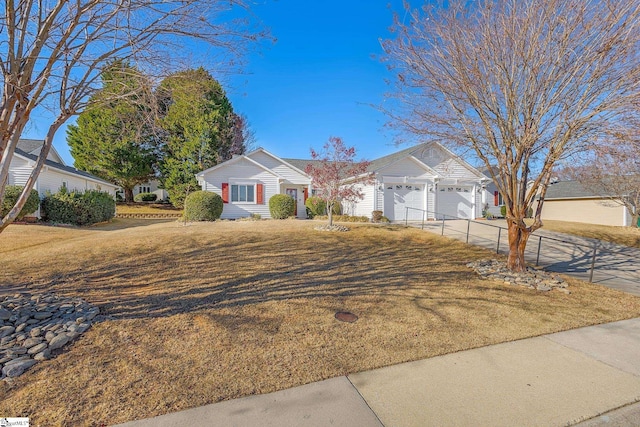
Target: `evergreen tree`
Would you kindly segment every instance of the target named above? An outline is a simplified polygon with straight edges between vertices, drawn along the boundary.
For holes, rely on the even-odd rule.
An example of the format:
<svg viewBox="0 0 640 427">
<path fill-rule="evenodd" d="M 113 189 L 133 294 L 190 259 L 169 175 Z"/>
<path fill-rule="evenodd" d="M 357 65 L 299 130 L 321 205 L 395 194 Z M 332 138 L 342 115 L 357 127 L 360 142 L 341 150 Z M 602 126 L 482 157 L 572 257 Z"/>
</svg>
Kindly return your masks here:
<svg viewBox="0 0 640 427">
<path fill-rule="evenodd" d="M 230 102 L 220 84 L 204 68 L 199 68 L 179 72 L 165 79 L 161 84 L 158 90 L 161 120 L 160 125 L 164 132 L 161 168 L 161 178 L 164 188 L 168 191 L 171 202 L 177 206 L 182 206 L 186 194 L 199 189 L 194 175 L 232 157 L 233 154 L 242 154 L 245 149 L 244 141 L 240 141 L 238 136 L 246 132 L 246 120 L 234 113 Z"/>
<path fill-rule="evenodd" d="M 126 201 L 133 201 L 133 188 L 154 178 L 157 155 L 154 145 L 155 140 L 153 128 L 154 104 L 151 99 L 148 79 L 132 66 L 121 61 L 115 61 L 100 75 L 104 86 L 91 99 L 92 107 L 80 114 L 76 125 L 68 126 L 67 139 L 76 168 L 86 171 L 123 188 Z M 109 101 L 101 102 L 100 97 Z"/>
</svg>

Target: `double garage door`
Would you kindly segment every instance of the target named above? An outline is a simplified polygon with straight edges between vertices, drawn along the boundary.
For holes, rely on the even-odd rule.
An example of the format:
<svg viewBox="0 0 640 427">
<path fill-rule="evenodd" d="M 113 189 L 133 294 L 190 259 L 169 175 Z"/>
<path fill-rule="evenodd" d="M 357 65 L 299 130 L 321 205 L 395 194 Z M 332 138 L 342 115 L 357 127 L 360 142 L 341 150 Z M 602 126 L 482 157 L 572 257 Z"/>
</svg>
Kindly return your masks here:
<svg viewBox="0 0 640 427">
<path fill-rule="evenodd" d="M 425 209 L 425 184 L 384 184 L 384 213 L 391 221 L 403 221 L 408 216 L 408 220 L 421 220 L 423 216 L 422 210 Z M 435 194 L 436 199 L 435 203 L 436 219 L 473 218 L 473 186 L 453 186 L 439 185 L 436 193 L 429 193 L 431 198 Z M 430 218 L 434 215 L 430 213 Z"/>
</svg>

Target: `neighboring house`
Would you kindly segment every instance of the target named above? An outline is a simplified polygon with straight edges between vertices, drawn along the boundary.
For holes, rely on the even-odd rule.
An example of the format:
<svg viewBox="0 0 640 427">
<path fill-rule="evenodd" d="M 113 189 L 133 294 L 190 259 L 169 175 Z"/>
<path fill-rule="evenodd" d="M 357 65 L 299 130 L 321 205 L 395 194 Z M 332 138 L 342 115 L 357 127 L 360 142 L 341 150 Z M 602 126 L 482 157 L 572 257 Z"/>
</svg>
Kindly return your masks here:
<svg viewBox="0 0 640 427">
<path fill-rule="evenodd" d="M 85 172 L 65 165 L 58 153 L 52 147 L 34 186 L 42 199 L 47 193 L 55 193 L 62 187 L 66 187 L 69 191 L 78 190 L 82 191 L 92 189 L 107 192 L 115 197 L 117 186 Z M 10 165 L 8 181 L 8 185 L 24 185 L 35 166 L 43 140 L 21 139 L 18 144 Z M 38 217 L 39 212 L 35 212 Z"/>
<path fill-rule="evenodd" d="M 157 195 L 157 200 L 159 201 L 168 199 L 168 192 L 164 189 L 160 187 L 160 182 L 157 180 L 153 180 L 146 183 L 140 184 L 134 187 L 133 192 L 134 198 L 137 194 L 144 193 L 152 193 Z M 121 193 L 123 198 L 125 196 Z"/>
<path fill-rule="evenodd" d="M 346 214 L 370 217 L 373 210 L 380 210 L 392 221 L 403 221 L 408 212 L 410 221 L 422 219 L 424 211 L 428 211 L 427 219 L 454 218 L 476 218 L 482 215 L 482 189 L 491 180 L 438 143 L 424 143 L 372 161 L 367 170 L 375 176 L 374 184 L 363 186 L 364 200 L 343 207 Z M 265 218 L 269 217 L 268 199 L 275 194 L 290 194 L 296 201 L 296 217 L 307 218 L 304 203 L 312 191 L 312 180 L 304 171 L 310 160 L 279 158 L 260 147 L 254 151 L 234 158 L 197 174 L 197 179 L 203 190 L 216 192 L 222 196 L 224 204 L 222 218 L 231 219 L 246 217 L 255 212 Z"/>
<path fill-rule="evenodd" d="M 541 215 L 542 220 L 556 220 L 617 226 L 629 226 L 633 220 L 625 207 L 607 197 L 603 197 L 576 181 L 560 181 L 548 186 Z"/>
</svg>

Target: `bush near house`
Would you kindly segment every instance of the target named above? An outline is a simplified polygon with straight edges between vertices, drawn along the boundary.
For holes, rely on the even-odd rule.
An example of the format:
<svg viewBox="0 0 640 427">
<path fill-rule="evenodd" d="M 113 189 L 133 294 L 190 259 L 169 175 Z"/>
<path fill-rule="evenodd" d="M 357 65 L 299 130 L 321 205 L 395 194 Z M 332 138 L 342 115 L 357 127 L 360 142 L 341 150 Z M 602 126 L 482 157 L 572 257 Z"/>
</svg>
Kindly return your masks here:
<svg viewBox="0 0 640 427">
<path fill-rule="evenodd" d="M 312 218 L 319 216 L 327 216 L 327 209 L 326 202 L 318 196 L 311 196 L 306 200 L 305 205 L 307 209 L 307 217 Z M 333 207 L 333 215 L 340 215 L 342 212 L 342 207 L 340 203 L 336 202 Z"/>
<path fill-rule="evenodd" d="M 107 221 L 111 219 L 115 216 L 115 201 L 112 196 L 108 193 L 95 190 L 88 190 L 84 192 L 80 192 L 76 191 L 68 192 L 65 188 L 61 188 L 57 193 L 48 195 L 42 200 L 42 216 L 45 221 L 58 223 L 78 225 L 87 225 Z"/>
<path fill-rule="evenodd" d="M 11 209 L 12 209 L 24 188 L 23 186 L 9 185 L 5 189 L 5 196 L 0 209 L 0 216 L 3 217 L 8 214 Z M 16 219 L 20 220 L 27 215 L 33 213 L 37 210 L 40 203 L 39 193 L 35 190 L 31 190 L 30 194 L 25 204 Z"/>
<path fill-rule="evenodd" d="M 220 218 L 223 210 L 223 201 L 220 195 L 212 192 L 204 191 L 196 191 L 187 196 L 184 203 L 184 216 L 187 221 L 214 221 Z"/>
<path fill-rule="evenodd" d="M 285 219 L 291 216 L 294 216 L 295 202 L 293 198 L 285 194 L 277 194 L 272 196 L 269 200 L 269 208 L 272 219 Z"/>
<path fill-rule="evenodd" d="M 134 197 L 134 201 L 137 202 L 153 202 L 157 200 L 157 195 L 153 193 L 139 193 Z"/>
</svg>

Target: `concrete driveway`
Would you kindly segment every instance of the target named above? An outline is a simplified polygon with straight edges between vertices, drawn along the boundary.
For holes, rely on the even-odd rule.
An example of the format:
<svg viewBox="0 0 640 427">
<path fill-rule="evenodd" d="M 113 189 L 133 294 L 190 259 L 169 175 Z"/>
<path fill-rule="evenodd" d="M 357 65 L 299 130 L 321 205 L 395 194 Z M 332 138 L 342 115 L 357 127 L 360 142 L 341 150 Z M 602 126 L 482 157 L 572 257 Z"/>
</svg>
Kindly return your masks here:
<svg viewBox="0 0 640 427">
<path fill-rule="evenodd" d="M 583 280 L 589 281 L 595 251 L 593 282 L 640 296 L 640 249 L 632 248 L 598 240 L 560 233 L 550 232 L 542 229 L 536 231 L 529 239 L 525 255 L 528 262 L 539 264 L 549 271 L 562 272 Z M 508 254 L 508 239 L 505 220 L 482 221 L 446 220 L 443 227 L 443 221 L 428 221 L 423 225 L 426 231 L 451 237 L 466 242 L 468 233 L 468 243 L 494 250 L 502 254 Z M 413 226 L 421 227 L 422 223 L 409 223 Z"/>
</svg>

